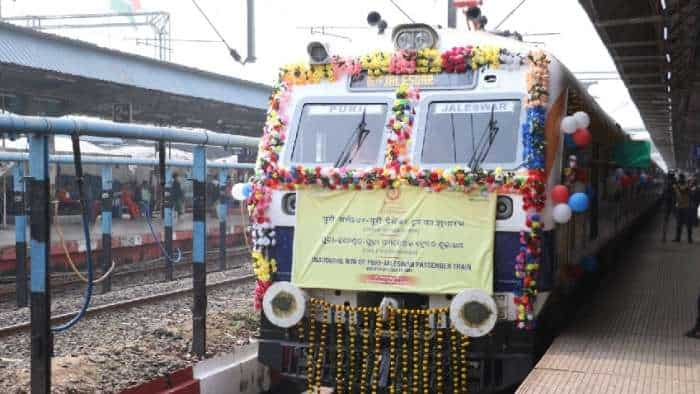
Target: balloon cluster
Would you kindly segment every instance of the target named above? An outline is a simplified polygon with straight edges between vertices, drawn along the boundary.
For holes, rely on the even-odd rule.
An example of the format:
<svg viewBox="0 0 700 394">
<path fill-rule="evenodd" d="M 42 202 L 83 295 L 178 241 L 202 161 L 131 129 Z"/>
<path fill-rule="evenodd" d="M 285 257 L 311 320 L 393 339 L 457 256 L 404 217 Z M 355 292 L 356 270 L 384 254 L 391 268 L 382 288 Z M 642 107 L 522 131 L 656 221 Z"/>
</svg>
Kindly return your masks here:
<svg viewBox="0 0 700 394">
<path fill-rule="evenodd" d="M 586 193 L 580 192 L 574 193 L 570 195 L 568 188 L 563 185 L 556 185 L 550 192 L 552 200 L 555 205 L 553 209 L 552 216 L 555 222 L 560 224 L 567 223 L 571 218 L 573 213 L 581 213 L 587 211 L 589 204 L 589 199 Z"/>
<path fill-rule="evenodd" d="M 588 114 L 582 111 L 578 111 L 574 115 L 563 118 L 561 122 L 561 129 L 563 133 L 570 135 L 577 147 L 582 148 L 588 146 L 592 140 L 592 136 L 588 128 L 590 125 L 590 118 Z"/>
</svg>

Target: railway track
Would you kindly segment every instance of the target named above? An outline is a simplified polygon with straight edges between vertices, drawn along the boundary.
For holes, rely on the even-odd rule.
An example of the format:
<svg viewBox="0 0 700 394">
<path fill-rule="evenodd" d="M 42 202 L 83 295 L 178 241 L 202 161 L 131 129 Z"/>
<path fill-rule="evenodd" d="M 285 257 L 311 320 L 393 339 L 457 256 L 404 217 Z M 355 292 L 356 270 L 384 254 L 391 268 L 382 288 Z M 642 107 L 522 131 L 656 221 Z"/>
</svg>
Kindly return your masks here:
<svg viewBox="0 0 700 394">
<path fill-rule="evenodd" d="M 153 275 L 165 272 L 164 259 L 161 258 L 137 263 L 133 263 L 126 265 L 121 269 L 117 268 L 111 275 L 112 282 L 122 281 L 128 281 L 129 278 L 136 277 L 143 279 L 144 274 Z M 84 287 L 85 283 L 75 278 L 75 274 L 71 272 L 52 273 L 51 284 L 51 290 L 52 294 L 56 294 L 70 290 L 79 287 Z M 184 252 L 182 262 L 174 264 L 174 273 L 173 280 L 180 279 L 191 276 L 191 271 L 189 263 L 191 260 L 191 252 Z M 0 284 L 0 298 L 8 298 L 15 294 L 15 288 L 14 279 L 10 278 L 4 278 L 9 279 L 7 282 Z M 246 247 L 235 247 L 226 249 L 227 258 L 238 258 L 249 255 Z M 207 251 L 207 258 L 218 258 L 219 249 Z M 216 264 L 212 261 L 208 266 L 208 272 L 213 272 L 218 270 L 218 263 Z"/>
<path fill-rule="evenodd" d="M 88 317 L 111 311 L 126 309 L 141 305 L 155 303 L 159 301 L 185 295 L 192 293 L 193 289 L 189 287 L 134 298 L 122 301 L 105 304 L 89 308 L 86 315 Z M 233 284 L 246 282 L 254 279 L 255 274 L 246 274 L 237 277 L 221 280 L 207 284 L 207 290 L 211 290 Z M 24 331 L 29 330 L 31 326 L 30 322 L 24 322 L 0 328 L 0 338 Z M 60 314 L 51 317 L 50 322 L 53 325 L 61 323 L 66 321 L 73 317 L 78 311 Z"/>
</svg>

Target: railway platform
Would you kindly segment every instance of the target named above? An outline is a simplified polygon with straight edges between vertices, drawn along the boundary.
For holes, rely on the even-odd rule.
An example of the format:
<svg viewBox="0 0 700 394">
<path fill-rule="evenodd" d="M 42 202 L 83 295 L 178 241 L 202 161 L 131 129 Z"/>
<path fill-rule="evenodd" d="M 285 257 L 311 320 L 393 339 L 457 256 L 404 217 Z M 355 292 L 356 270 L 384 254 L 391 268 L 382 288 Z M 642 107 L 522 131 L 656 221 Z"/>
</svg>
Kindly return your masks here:
<svg viewBox="0 0 700 394">
<path fill-rule="evenodd" d="M 115 237 L 124 236 L 130 236 L 151 234 L 145 217 L 141 217 L 127 220 L 114 219 L 112 223 L 112 232 Z M 84 236 L 81 224 L 79 220 L 73 223 L 65 223 L 61 224 L 64 236 L 66 241 L 82 240 Z M 5 228 L 0 229 L 0 249 L 9 246 L 14 247 L 15 241 L 15 231 L 14 226 L 10 225 Z M 180 231 L 191 232 L 192 226 L 192 213 L 185 213 L 180 218 L 173 221 L 173 231 Z M 240 224 L 240 213 L 236 212 L 227 216 L 227 225 L 232 226 Z M 217 218 L 212 217 L 208 217 L 207 226 L 209 230 L 218 229 L 219 223 Z M 154 230 L 162 232 L 162 221 L 156 217 L 153 221 Z M 98 217 L 97 222 L 92 225 L 92 233 L 96 235 L 100 235 L 100 222 Z M 52 240 L 58 240 L 58 234 L 55 226 L 52 226 Z"/>
<path fill-rule="evenodd" d="M 145 218 L 141 217 L 130 220 L 115 220 L 112 225 L 112 242 L 113 256 L 120 261 L 126 259 L 136 261 L 159 257 L 161 252 L 157 243 L 149 228 Z M 61 225 L 66 248 L 76 262 L 80 263 L 84 261 L 86 247 L 80 223 L 67 223 Z M 13 227 L 0 230 L 0 273 L 13 271 L 16 264 L 15 231 Z M 186 213 L 173 222 L 173 242 L 175 246 L 186 250 L 190 250 L 192 238 L 192 213 Z M 60 264 L 65 258 L 65 252 L 61 243 L 56 226 L 51 226 L 51 245 L 50 250 L 52 259 L 59 267 L 66 264 Z M 232 244 L 236 238 L 241 235 L 243 230 L 240 213 L 235 213 L 227 217 L 227 244 Z M 207 234 L 208 242 L 215 246 L 219 236 L 219 220 L 211 217 L 207 222 Z M 101 240 L 100 225 L 99 221 L 92 226 L 92 249 L 98 252 L 101 248 Z M 162 224 L 159 219 L 154 219 L 153 226 L 158 236 L 162 238 Z"/>
<path fill-rule="evenodd" d="M 615 270 L 607 275 L 584 308 L 578 312 L 576 318 L 556 339 L 517 391 L 521 394 L 536 393 L 700 393 L 700 340 L 688 338 L 683 334 L 695 324 L 696 301 L 700 287 L 700 243 L 686 243 L 662 242 L 662 226 L 660 217 L 656 217 L 645 225 L 619 255 Z M 674 231 L 671 219 L 669 234 Z"/>
</svg>

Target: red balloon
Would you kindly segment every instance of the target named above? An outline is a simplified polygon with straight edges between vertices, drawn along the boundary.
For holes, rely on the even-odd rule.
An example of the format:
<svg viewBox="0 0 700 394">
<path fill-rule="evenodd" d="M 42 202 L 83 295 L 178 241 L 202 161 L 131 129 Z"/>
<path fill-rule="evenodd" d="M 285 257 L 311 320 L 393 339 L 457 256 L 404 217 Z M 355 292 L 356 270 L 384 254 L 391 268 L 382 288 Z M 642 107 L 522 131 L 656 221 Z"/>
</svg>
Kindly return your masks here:
<svg viewBox="0 0 700 394">
<path fill-rule="evenodd" d="M 623 175 L 620 179 L 620 181 L 623 187 L 627 187 L 631 185 L 632 183 L 632 178 L 628 175 Z"/>
<path fill-rule="evenodd" d="M 563 203 L 567 203 L 569 198 L 569 192 L 567 187 L 563 185 L 555 185 L 551 192 L 551 196 L 554 203 L 555 204 Z"/>
<path fill-rule="evenodd" d="M 590 144 L 592 139 L 592 136 L 588 129 L 583 128 L 579 128 L 573 133 L 572 137 L 575 144 L 579 147 L 584 147 Z"/>
</svg>

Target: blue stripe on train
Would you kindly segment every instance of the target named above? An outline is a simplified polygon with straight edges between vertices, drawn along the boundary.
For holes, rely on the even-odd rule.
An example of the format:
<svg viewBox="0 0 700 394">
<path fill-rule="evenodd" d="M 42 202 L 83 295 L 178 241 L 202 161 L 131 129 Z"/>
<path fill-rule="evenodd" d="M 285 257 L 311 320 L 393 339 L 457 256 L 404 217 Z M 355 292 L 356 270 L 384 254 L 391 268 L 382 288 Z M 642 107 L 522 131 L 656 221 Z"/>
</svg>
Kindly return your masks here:
<svg viewBox="0 0 700 394">
<path fill-rule="evenodd" d="M 514 263 L 520 248 L 520 233 L 516 232 L 497 232 L 495 238 L 494 263 L 494 290 L 498 292 L 510 292 L 519 290 L 521 281 L 515 277 Z M 554 278 L 554 231 L 548 231 L 543 234 L 542 256 L 538 283 L 540 291 L 547 291 L 552 289 Z"/>
<path fill-rule="evenodd" d="M 520 234 L 516 232 L 497 232 L 495 237 L 494 268 L 494 290 L 498 292 L 508 292 L 518 290 L 520 281 L 515 277 L 514 268 L 514 263 L 520 247 Z M 276 276 L 277 280 L 289 281 L 291 279 L 292 257 L 294 231 L 293 227 L 279 227 L 275 228 L 276 236 L 276 245 L 272 249 L 272 257 L 276 259 L 278 271 Z M 554 233 L 550 231 L 543 234 L 543 254 L 540 270 L 539 287 L 540 291 L 550 290 L 553 284 L 554 274 Z"/>
</svg>

